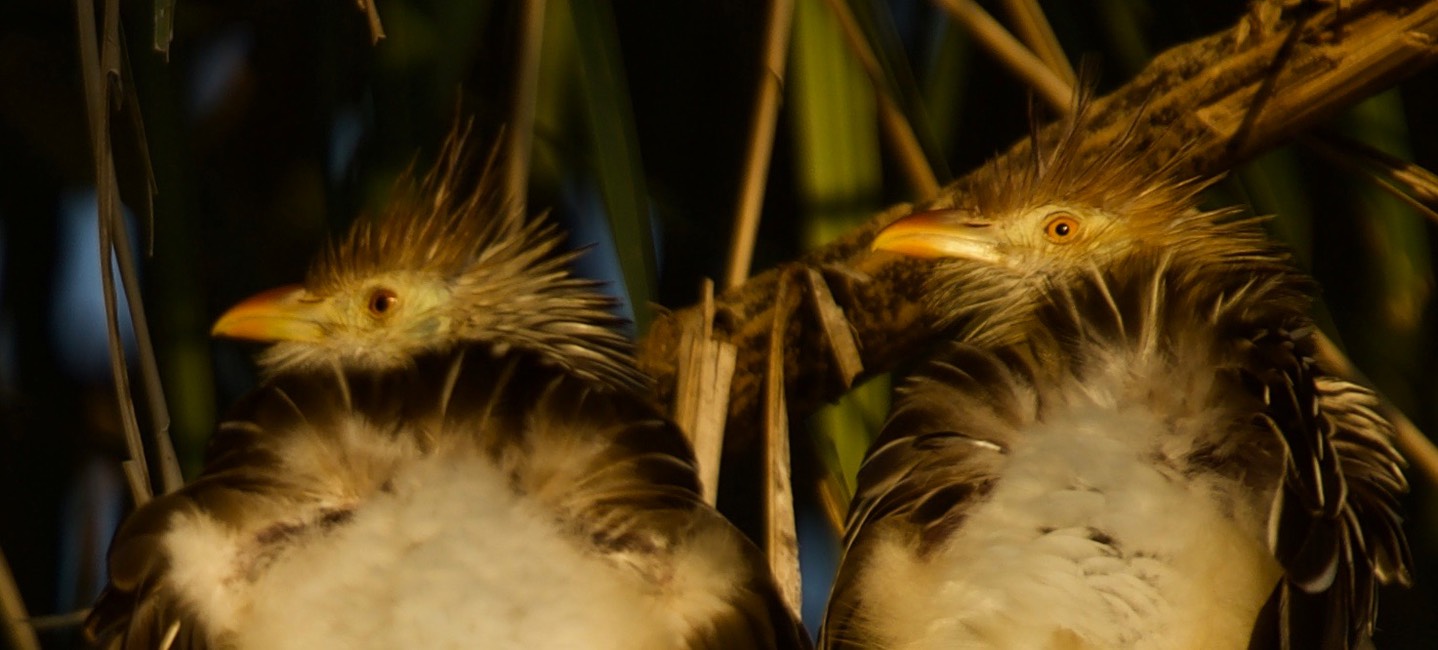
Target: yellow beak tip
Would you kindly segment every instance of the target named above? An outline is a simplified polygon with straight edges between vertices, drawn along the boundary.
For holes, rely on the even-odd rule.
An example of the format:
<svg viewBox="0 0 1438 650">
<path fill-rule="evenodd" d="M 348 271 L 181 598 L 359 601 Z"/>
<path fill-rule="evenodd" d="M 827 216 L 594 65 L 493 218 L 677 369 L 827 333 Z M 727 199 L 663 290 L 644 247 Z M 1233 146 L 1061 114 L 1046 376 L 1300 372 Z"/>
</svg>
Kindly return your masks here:
<svg viewBox="0 0 1438 650">
<path fill-rule="evenodd" d="M 948 211 L 927 211 L 907 215 L 892 222 L 877 232 L 870 246 L 871 251 L 888 251 L 913 257 L 928 258 L 940 256 L 940 251 L 934 244 L 935 239 L 942 237 L 951 230 L 945 219 Z"/>
<path fill-rule="evenodd" d="M 318 317 L 321 303 L 301 300 L 305 293 L 302 287 L 294 284 L 262 292 L 240 302 L 221 315 L 211 328 L 211 337 L 264 342 L 298 340 L 302 341 L 315 340 L 322 335 Z"/>
<path fill-rule="evenodd" d="M 874 251 L 884 250 L 912 257 L 928 259 L 939 258 L 952 258 L 988 262 L 996 261 L 998 257 L 991 229 L 986 222 L 975 220 L 966 221 L 955 210 L 935 210 L 915 213 L 898 219 L 880 230 L 869 247 Z"/>
</svg>

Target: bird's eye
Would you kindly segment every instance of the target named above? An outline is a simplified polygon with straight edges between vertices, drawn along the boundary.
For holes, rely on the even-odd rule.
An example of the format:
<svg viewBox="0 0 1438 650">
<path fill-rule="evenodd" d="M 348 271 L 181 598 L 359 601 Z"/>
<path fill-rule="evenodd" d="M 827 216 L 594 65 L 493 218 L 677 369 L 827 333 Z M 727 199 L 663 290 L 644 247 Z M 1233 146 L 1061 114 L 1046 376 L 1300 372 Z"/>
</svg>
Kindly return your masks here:
<svg viewBox="0 0 1438 650">
<path fill-rule="evenodd" d="M 1058 213 L 1051 218 L 1044 227 L 1044 233 L 1049 240 L 1054 243 L 1066 243 L 1073 241 L 1079 230 L 1079 222 L 1075 217 L 1067 213 Z"/>
<path fill-rule="evenodd" d="M 397 306 L 399 300 L 397 295 L 391 290 L 383 288 L 373 290 L 369 298 L 368 307 L 371 315 L 378 317 L 386 314 Z"/>
</svg>

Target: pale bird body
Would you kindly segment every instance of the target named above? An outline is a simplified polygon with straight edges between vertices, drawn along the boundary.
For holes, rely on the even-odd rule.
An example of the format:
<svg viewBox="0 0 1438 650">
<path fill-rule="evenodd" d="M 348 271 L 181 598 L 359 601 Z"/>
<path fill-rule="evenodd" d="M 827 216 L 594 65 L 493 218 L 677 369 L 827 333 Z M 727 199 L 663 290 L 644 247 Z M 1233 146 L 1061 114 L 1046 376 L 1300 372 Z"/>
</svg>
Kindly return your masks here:
<svg viewBox="0 0 1438 650">
<path fill-rule="evenodd" d="M 279 377 L 251 398 L 258 406 L 247 419 L 224 422 L 216 439 L 246 464 L 263 455 L 266 468 L 234 467 L 245 479 L 222 471 L 187 488 L 154 546 L 143 549 L 171 562 L 163 578 L 174 620 L 241 648 L 565 648 L 682 648 L 695 628 L 733 613 L 729 600 L 750 596 L 749 550 L 711 514 L 661 504 L 689 485 L 652 483 L 650 473 L 682 474 L 686 467 L 656 449 L 653 458 L 631 458 L 614 447 L 671 434 L 663 420 L 634 408 L 615 408 L 606 395 L 554 372 L 523 371 L 523 358 L 440 356 L 420 359 L 416 368 L 385 376 L 304 375 Z M 643 513 L 607 512 L 612 521 L 593 518 L 614 501 L 655 499 L 654 509 Z M 416 423 L 409 416 L 415 411 L 436 413 L 432 421 Z M 509 377 L 503 383 L 488 377 L 497 363 Z M 313 419 L 316 412 L 346 415 Z M 210 468 L 230 466 L 222 456 Z"/>
<path fill-rule="evenodd" d="M 539 222 L 522 223 L 486 184 L 471 194 L 456 195 L 464 132 L 458 132 L 437 169 L 377 222 L 361 222 L 313 268 L 305 285 L 262 294 L 228 312 L 216 325 L 217 334 L 277 342 L 260 357 L 267 381 L 236 406 L 211 440 L 203 474 L 179 491 L 143 506 L 124 524 L 111 548 L 111 581 L 86 628 L 110 647 L 339 648 L 793 648 L 808 645 L 801 628 L 782 604 L 756 548 L 700 498 L 692 453 L 682 433 L 653 407 L 606 298 L 565 270 L 573 254 L 558 254 L 559 236 Z"/>
<path fill-rule="evenodd" d="M 1277 582 L 1281 568 L 1264 543 L 1267 508 L 1258 504 L 1241 478 L 1209 475 L 1183 459 L 1204 452 L 1199 442 L 1238 417 L 1235 412 L 1199 412 L 1173 419 L 1171 405 L 1149 403 L 1181 394 L 1211 377 L 1184 378 L 1158 368 L 1136 374 L 1123 359 L 1114 359 L 1062 393 L 1045 393 L 1041 419 L 1037 396 L 1016 377 L 1005 388 L 1019 399 L 1005 412 L 963 402 L 964 420 L 1015 419 L 1022 436 L 996 442 L 976 433 L 973 440 L 934 442 L 929 452 L 951 463 L 957 474 L 981 456 L 995 456 L 1001 472 L 977 471 L 975 492 L 986 490 L 957 522 L 935 522 L 938 527 L 954 526 L 946 538 L 915 540 L 906 526 L 878 527 L 864 552 L 868 559 L 855 590 L 873 595 L 863 619 L 885 648 L 1245 648 L 1259 610 Z M 904 402 L 911 410 L 955 407 L 950 395 L 913 386 Z M 973 365 L 1003 363 L 970 347 L 945 358 L 953 372 L 976 374 Z"/>
<path fill-rule="evenodd" d="M 1195 209 L 1201 184 L 1139 170 L 1134 143 L 1121 142 L 1095 159 L 1079 160 L 1074 134 L 1085 121 L 1083 105 L 1056 146 L 1030 166 L 991 165 L 962 204 L 902 219 L 879 233 L 874 247 L 944 260 L 934 266 L 928 282 L 931 308 L 955 334 L 898 389 L 889 419 L 861 468 L 846 533 L 846 548 L 820 642 L 828 648 L 1350 648 L 1372 635 L 1376 584 L 1407 581 L 1408 554 L 1395 499 L 1406 489 L 1389 427 L 1370 392 L 1324 374 L 1313 360 L 1312 325 L 1306 314 L 1312 286 L 1252 220 Z"/>
</svg>

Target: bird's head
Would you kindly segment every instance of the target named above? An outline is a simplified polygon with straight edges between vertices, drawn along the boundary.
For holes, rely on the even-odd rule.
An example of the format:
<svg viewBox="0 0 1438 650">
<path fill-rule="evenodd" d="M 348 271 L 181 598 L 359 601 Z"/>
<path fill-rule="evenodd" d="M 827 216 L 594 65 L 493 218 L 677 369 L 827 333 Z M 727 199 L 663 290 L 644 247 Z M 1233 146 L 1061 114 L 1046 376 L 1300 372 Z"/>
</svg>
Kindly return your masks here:
<svg viewBox="0 0 1438 650">
<path fill-rule="evenodd" d="M 1107 265 L 1169 234 L 1161 223 L 1153 223 L 1081 201 L 1040 202 L 996 212 L 971 207 L 929 210 L 902 217 L 879 232 L 872 244 L 874 249 L 891 251 L 919 258 L 953 260 L 962 264 L 990 267 L 992 272 L 1034 279 L 1059 279 L 1090 267 Z"/>
<path fill-rule="evenodd" d="M 324 285 L 312 283 L 285 286 L 259 293 L 232 307 L 219 318 L 211 330 L 215 336 L 275 344 L 265 353 L 265 365 L 280 369 L 288 365 L 333 360 L 378 367 L 404 365 L 406 358 L 455 337 L 457 315 L 449 279 L 441 274 L 398 270 L 365 277 L 352 277 Z"/>
<path fill-rule="evenodd" d="M 359 219 L 345 236 L 332 244 L 312 265 L 304 283 L 263 292 L 236 305 L 220 317 L 211 329 L 214 336 L 271 343 L 258 360 L 267 375 L 293 369 L 336 366 L 352 369 L 386 370 L 411 365 L 416 355 L 464 346 L 481 346 L 498 355 L 518 348 L 584 376 L 633 387 L 642 383 L 631 361 L 631 343 L 614 329 L 621 321 L 609 312 L 613 301 L 599 292 L 594 282 L 569 275 L 568 266 L 578 253 L 562 251 L 563 236 L 543 218 L 526 220 L 496 187 L 491 159 L 472 193 L 458 190 L 465 159 L 466 128 L 452 133 L 436 167 L 418 184 L 404 180 L 376 219 Z"/>
<path fill-rule="evenodd" d="M 999 158 L 974 173 L 967 183 L 926 210 L 900 218 L 878 231 L 871 248 L 935 260 L 925 288 L 930 311 L 944 328 L 961 321 L 988 327 L 998 324 L 1022 325 L 1033 312 L 1061 296 L 1090 287 L 1103 292 L 1122 284 L 1137 284 L 1160 275 L 1178 277 L 1184 286 L 1211 292 L 1216 297 L 1258 275 L 1288 278 L 1287 255 L 1267 237 L 1257 218 L 1237 218 L 1237 209 L 1201 210 L 1200 194 L 1213 181 L 1179 176 L 1169 165 L 1156 164 L 1145 156 L 1151 148 L 1126 135 L 1102 149 L 1084 148 L 1082 134 L 1093 127 L 1087 99 L 1080 101 L 1051 146 L 1045 150 L 1035 136 L 1027 159 L 1015 156 Z M 1025 327 L 1007 327 L 1005 341 L 1022 335 Z"/>
</svg>

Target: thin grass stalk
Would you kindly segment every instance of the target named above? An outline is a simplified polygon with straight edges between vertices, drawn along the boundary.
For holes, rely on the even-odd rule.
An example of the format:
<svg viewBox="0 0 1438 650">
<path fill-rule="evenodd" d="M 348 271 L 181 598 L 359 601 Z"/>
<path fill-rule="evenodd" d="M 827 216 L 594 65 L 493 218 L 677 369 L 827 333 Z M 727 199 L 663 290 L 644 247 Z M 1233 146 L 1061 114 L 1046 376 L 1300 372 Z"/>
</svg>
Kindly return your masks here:
<svg viewBox="0 0 1438 650">
<path fill-rule="evenodd" d="M 149 409 L 150 429 L 163 493 L 173 492 L 184 484 L 169 432 L 171 422 L 149 329 L 139 282 L 133 244 L 121 213 L 117 178 L 113 158 L 113 148 L 107 143 L 109 150 L 108 179 L 112 184 L 109 217 L 110 248 L 119 271 L 136 343 L 141 379 L 141 391 Z M 106 87 L 108 99 L 115 100 L 114 93 L 131 96 L 132 90 L 123 86 L 124 72 L 124 51 L 120 37 L 118 0 L 108 0 L 104 23 L 105 36 L 101 62 L 109 77 Z M 143 162 L 142 167 L 146 174 L 146 206 L 153 226 L 151 205 L 148 192 L 154 190 L 154 181 L 142 135 L 141 144 Z M 117 326 L 112 332 L 111 345 L 118 345 Z M 108 141 L 109 120 L 107 113 L 105 127 Z M 113 277 L 106 289 L 113 294 Z M 120 101 L 109 101 L 106 105 L 120 106 Z M 131 395 L 130 417 L 135 418 Z"/>
<path fill-rule="evenodd" d="M 40 643 L 34 627 L 31 625 L 23 599 L 2 550 L 0 550 L 0 637 L 7 641 L 8 646 L 17 650 L 40 650 Z"/>
<path fill-rule="evenodd" d="M 37 632 L 42 632 L 53 630 L 76 628 L 82 626 L 92 610 L 88 608 L 77 610 L 60 614 L 42 616 L 31 616 L 28 620 L 28 625 Z"/>
<path fill-rule="evenodd" d="M 134 252 L 137 248 L 131 243 L 129 229 L 121 223 L 111 225 L 115 262 L 119 269 L 136 341 L 143 393 L 149 409 L 150 429 L 160 473 L 161 489 L 166 493 L 176 490 L 183 485 L 183 478 L 170 434 L 171 420 L 144 307 Z M 149 146 L 127 51 L 119 37 L 121 26 L 107 14 L 105 27 L 107 36 L 102 56 L 103 67 L 112 73 L 110 91 L 121 93 L 121 98 L 113 103 L 117 111 L 122 100 L 135 135 L 140 160 L 135 169 L 144 176 L 143 209 L 147 234 L 146 253 L 152 255 L 154 247 L 154 196 L 158 190 L 149 151 Z M 110 173 L 114 178 L 113 160 Z"/>
<path fill-rule="evenodd" d="M 521 11 L 519 30 L 520 40 L 517 56 L 510 129 L 510 154 L 505 172 L 509 199 L 516 202 L 520 213 L 527 211 L 527 195 L 532 154 L 545 15 L 545 0 L 528 0 Z"/>
<path fill-rule="evenodd" d="M 932 168 L 919 143 L 912 127 L 894 97 L 881 65 L 864 35 L 851 9 L 845 0 L 824 0 L 839 23 L 847 45 L 871 81 L 878 106 L 881 127 L 896 154 L 917 200 L 926 200 L 935 196 L 940 187 Z"/>
<path fill-rule="evenodd" d="M 1434 223 L 1438 225 L 1438 210 L 1427 202 L 1438 202 L 1438 176 L 1419 166 L 1390 155 L 1366 144 L 1326 133 L 1323 137 L 1308 134 L 1299 137 L 1296 141 L 1335 165 L 1363 176 Z"/>
<path fill-rule="evenodd" d="M 121 225 L 110 229 L 115 238 L 115 254 L 136 340 L 137 354 L 143 393 L 149 412 L 151 432 L 163 493 L 173 492 L 183 486 L 183 478 L 170 433 L 171 421 L 167 402 L 149 329 L 138 277 L 137 266 L 128 229 Z"/>
<path fill-rule="evenodd" d="M 990 52 L 1007 68 L 1036 91 L 1037 95 L 1057 110 L 1068 111 L 1073 86 L 1066 83 L 977 4 L 971 0 L 934 0 L 936 4 L 970 32 L 978 42 Z"/>
<path fill-rule="evenodd" d="M 750 135 L 740 189 L 740 199 L 734 221 L 735 225 L 725 272 L 725 288 L 731 288 L 743 283 L 750 273 L 754 247 L 766 185 L 784 80 L 794 9 L 794 0 L 772 0 L 766 26 L 764 61 L 752 116 Z"/>
<path fill-rule="evenodd" d="M 135 84 L 128 48 L 122 45 L 120 49 L 123 94 L 126 115 L 130 118 L 129 125 L 134 130 L 139 160 L 137 171 L 143 174 L 145 190 L 143 210 L 145 227 L 147 237 L 145 251 L 147 256 L 154 256 L 154 226 L 155 196 L 158 192 L 158 187 L 154 172 L 154 167 L 150 153 L 148 134 L 145 127 L 137 92 L 133 91 Z"/>
<path fill-rule="evenodd" d="M 1078 85 L 1074 68 L 1064 52 L 1043 10 L 1036 0 L 1005 0 L 1005 5 L 1021 40 L 1046 66 L 1071 87 Z"/>
<path fill-rule="evenodd" d="M 174 12 L 176 0 L 153 0 L 153 30 L 152 47 L 156 53 L 160 53 L 168 62 L 169 48 L 173 38 L 173 32 Z"/>
<path fill-rule="evenodd" d="M 1389 419 L 1395 428 L 1395 442 L 1400 452 L 1409 463 L 1416 468 L 1430 486 L 1438 485 L 1438 447 L 1400 410 L 1384 399 L 1382 414 Z"/>
<path fill-rule="evenodd" d="M 130 458 L 125 472 L 135 505 L 143 504 L 153 496 L 141 435 L 136 419 L 123 351 L 120 340 L 115 281 L 111 264 L 115 240 L 112 231 L 119 221 L 119 199 L 109 132 L 109 78 L 118 78 L 118 69 L 105 67 L 95 33 L 94 3 L 89 0 L 75 0 L 82 79 L 95 172 L 97 194 L 100 265 L 109 344 L 109 357 L 121 421 Z M 106 58 L 113 62 L 109 51 L 118 49 L 118 0 L 106 0 L 105 17 Z"/>
<path fill-rule="evenodd" d="M 374 45 L 385 38 L 385 32 L 380 17 L 378 13 L 376 0 L 355 0 L 356 8 L 365 13 L 369 30 L 371 35 L 371 44 Z"/>
</svg>

